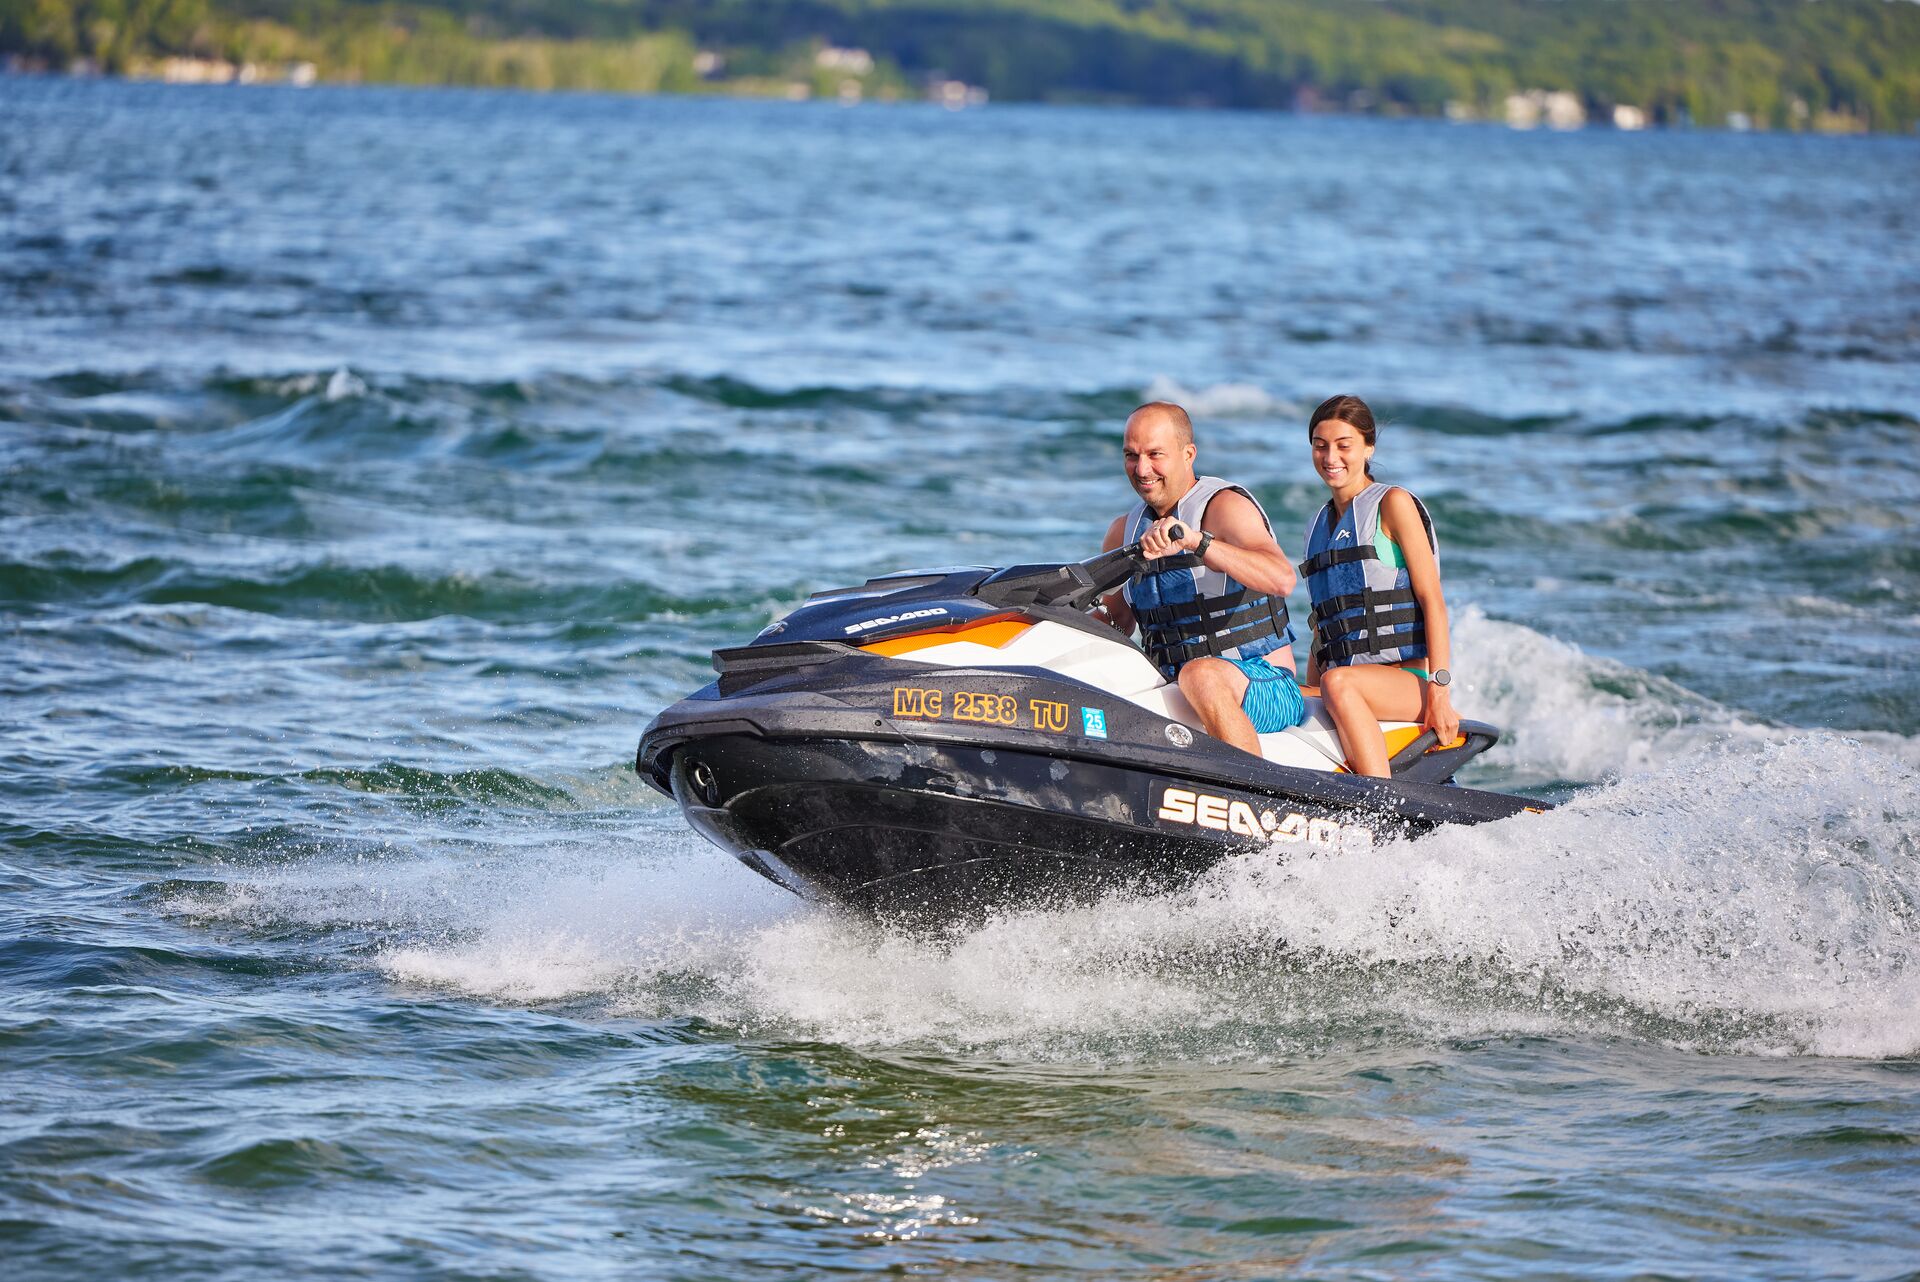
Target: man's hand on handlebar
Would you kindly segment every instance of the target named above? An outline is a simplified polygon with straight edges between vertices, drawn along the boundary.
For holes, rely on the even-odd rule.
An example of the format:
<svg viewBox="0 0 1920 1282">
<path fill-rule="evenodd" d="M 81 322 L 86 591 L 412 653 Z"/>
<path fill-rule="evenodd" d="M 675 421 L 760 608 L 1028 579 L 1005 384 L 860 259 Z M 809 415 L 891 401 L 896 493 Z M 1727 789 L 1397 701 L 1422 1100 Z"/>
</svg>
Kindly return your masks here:
<svg viewBox="0 0 1920 1282">
<path fill-rule="evenodd" d="M 1175 517 L 1166 517 L 1156 521 L 1144 532 L 1139 544 L 1141 556 L 1145 559 L 1152 560 L 1194 551 L 1199 547 L 1201 535 L 1199 530 L 1185 525 Z"/>
</svg>

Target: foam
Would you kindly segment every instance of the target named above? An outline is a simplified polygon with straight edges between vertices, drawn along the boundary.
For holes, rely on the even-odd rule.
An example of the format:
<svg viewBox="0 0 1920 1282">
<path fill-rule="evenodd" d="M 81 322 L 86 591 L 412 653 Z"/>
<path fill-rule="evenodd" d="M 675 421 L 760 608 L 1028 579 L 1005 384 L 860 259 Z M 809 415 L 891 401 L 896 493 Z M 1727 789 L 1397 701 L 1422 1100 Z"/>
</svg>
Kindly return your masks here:
<svg viewBox="0 0 1920 1282">
<path fill-rule="evenodd" d="M 1284 864 L 1253 858 L 1230 860 L 1187 892 L 1065 910 L 1010 913 L 942 940 L 889 931 L 782 897 L 714 852 L 683 849 L 662 862 L 468 882 L 451 890 L 467 906 L 431 936 L 381 949 L 379 965 L 392 979 L 516 1003 L 589 999 L 621 1017 L 698 1018 L 751 1035 L 1037 1059 L 1270 1058 L 1379 1038 L 1414 1043 L 1491 1035 L 1634 1037 L 1711 1053 L 1882 1057 L 1920 1054 L 1920 774 L 1884 753 L 1834 735 L 1808 735 L 1782 742 L 1726 742 L 1691 759 L 1589 792 L 1558 811 Z"/>
<path fill-rule="evenodd" d="M 1304 417 L 1297 403 L 1273 395 L 1255 384 L 1228 382 L 1190 389 L 1167 376 L 1156 376 L 1141 393 L 1143 401 L 1168 400 L 1180 405 L 1196 418 L 1211 419 L 1242 417 L 1269 417 L 1277 414 Z"/>
<path fill-rule="evenodd" d="M 1757 722 L 1669 680 L 1604 657 L 1586 654 L 1578 647 L 1517 624 L 1492 619 L 1470 604 L 1451 613 L 1456 653 L 1472 659 L 1460 665 L 1454 702 L 1464 715 L 1500 726 L 1504 738 L 1488 758 L 1509 785 L 1517 779 L 1597 782 L 1664 768 L 1730 740 L 1753 746 L 1782 742 L 1804 732 Z M 1880 732 L 1852 732 L 1853 739 L 1920 768 L 1920 739 Z"/>
<path fill-rule="evenodd" d="M 1673 766 L 1585 794 L 1558 811 L 1295 864 L 1280 873 L 1231 871 L 1217 893 L 1243 911 L 1283 913 L 1289 942 L 1362 962 L 1442 969 L 1458 998 L 1478 989 L 1487 1006 L 1476 1014 L 1471 1001 L 1447 1017 L 1499 1027 L 1501 1013 L 1535 1006 L 1565 1027 L 1613 1027 L 1699 1048 L 1880 1057 L 1920 1052 L 1920 773 L 1876 750 L 1839 736 L 1816 734 L 1757 746 L 1731 741 Z"/>
<path fill-rule="evenodd" d="M 1528 769 L 1562 778 L 1617 776 L 1552 812 L 1285 863 L 1252 856 L 1228 860 L 1186 892 L 1065 910 L 1012 912 L 938 940 L 904 934 L 800 903 L 687 834 L 664 806 L 637 813 L 631 842 L 554 817 L 552 833 L 518 828 L 466 835 L 464 847 L 297 863 L 178 896 L 175 912 L 279 931 L 289 924 L 349 935 L 342 965 L 373 965 L 397 986 L 439 988 L 496 1003 L 566 1002 L 640 1020 L 698 1018 L 741 1035 L 1042 1060 L 1270 1059 L 1384 1040 L 1414 1044 L 1477 1036 L 1629 1037 L 1711 1053 L 1883 1057 L 1920 1055 L 1920 777 L 1909 740 L 1791 732 L 1754 723 L 1669 683 L 1467 609 L 1460 628 L 1482 671 L 1470 707 L 1514 727 L 1501 770 Z"/>
<path fill-rule="evenodd" d="M 803 906 L 783 892 L 687 837 L 670 848 L 672 856 L 633 862 L 607 857 L 568 861 L 564 869 L 541 863 L 456 886 L 456 895 L 472 912 L 459 930 L 381 950 L 379 967 L 395 979 L 519 1002 L 545 1002 L 613 993 L 639 982 L 653 982 L 725 972 L 733 940 L 763 931 Z"/>
<path fill-rule="evenodd" d="M 263 379 L 265 390 L 283 396 L 309 396 L 319 391 L 325 401 L 332 402 L 364 396 L 369 390 L 366 381 L 347 366 L 339 366 L 328 374 L 311 371 L 282 377 Z"/>
<path fill-rule="evenodd" d="M 1337 1031 L 1389 1024 L 1413 1040 L 1514 1032 L 1637 1036 L 1701 1050 L 1880 1057 L 1920 1053 L 1920 774 L 1881 753 L 1833 735 L 1756 746 L 1733 742 L 1682 763 L 1588 794 L 1560 811 L 1278 866 L 1261 859 L 1231 860 L 1187 895 L 1112 902 L 1076 912 L 1011 915 L 963 937 L 947 952 L 888 938 L 853 955 L 803 921 L 787 925 L 778 947 L 748 949 L 745 996 L 816 1032 L 860 1039 L 912 1036 L 1049 1053 L 1127 1053 L 1153 1043 L 1207 1056 L 1297 1050 Z"/>
</svg>

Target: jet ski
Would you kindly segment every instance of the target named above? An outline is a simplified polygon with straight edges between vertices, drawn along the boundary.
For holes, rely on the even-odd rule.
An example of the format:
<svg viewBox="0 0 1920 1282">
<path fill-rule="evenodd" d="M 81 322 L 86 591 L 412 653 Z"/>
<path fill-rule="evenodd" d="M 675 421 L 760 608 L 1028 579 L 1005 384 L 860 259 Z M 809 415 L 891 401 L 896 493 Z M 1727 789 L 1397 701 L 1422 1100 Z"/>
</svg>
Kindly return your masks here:
<svg viewBox="0 0 1920 1282">
<path fill-rule="evenodd" d="M 905 571 L 813 595 L 746 645 L 714 652 L 715 681 L 662 711 L 642 733 L 635 769 L 680 805 L 688 824 L 761 875 L 800 895 L 877 916 L 949 918 L 1013 907 L 1080 901 L 1118 889 L 1155 891 L 1178 887 L 1227 857 L 1295 857 L 1364 847 L 1445 824 L 1475 824 L 1545 809 L 1547 803 L 1453 785 L 1455 772 L 1498 741 L 1498 729 L 1469 719 L 1449 744 L 1417 724 L 1386 724 L 1392 779 L 1350 774 L 1332 720 L 1313 696 L 1305 724 L 1261 738 L 1258 758 L 1207 735 L 1195 711 L 1138 646 L 1087 610 L 1149 567 L 1137 543 L 1079 562 Z"/>
</svg>

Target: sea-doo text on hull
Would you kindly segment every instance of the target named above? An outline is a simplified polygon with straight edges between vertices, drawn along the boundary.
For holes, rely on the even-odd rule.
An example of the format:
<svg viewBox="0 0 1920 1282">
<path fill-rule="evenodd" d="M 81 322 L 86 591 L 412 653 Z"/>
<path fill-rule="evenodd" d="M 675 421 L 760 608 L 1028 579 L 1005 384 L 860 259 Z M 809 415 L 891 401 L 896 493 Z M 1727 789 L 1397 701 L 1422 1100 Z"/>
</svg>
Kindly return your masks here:
<svg viewBox="0 0 1920 1282">
<path fill-rule="evenodd" d="M 1171 888 L 1236 851 L 1292 852 L 1351 847 L 1444 824 L 1494 821 L 1544 804 L 1451 785 L 1456 770 L 1498 740 L 1494 727 L 1467 720 L 1449 745 L 1419 726 L 1387 724 L 1392 780 L 1347 774 L 1334 726 L 1315 698 L 1305 725 L 1262 737 L 1259 758 L 1206 735 L 1194 710 L 1137 646 L 1085 611 L 1144 567 L 1136 544 L 1083 562 L 899 573 L 815 596 L 746 646 L 714 653 L 719 679 L 662 712 L 643 732 L 636 765 L 643 777 L 676 799 L 693 827 L 770 879 L 803 895 L 882 914 L 941 915 L 1075 897 L 1119 887 Z"/>
</svg>

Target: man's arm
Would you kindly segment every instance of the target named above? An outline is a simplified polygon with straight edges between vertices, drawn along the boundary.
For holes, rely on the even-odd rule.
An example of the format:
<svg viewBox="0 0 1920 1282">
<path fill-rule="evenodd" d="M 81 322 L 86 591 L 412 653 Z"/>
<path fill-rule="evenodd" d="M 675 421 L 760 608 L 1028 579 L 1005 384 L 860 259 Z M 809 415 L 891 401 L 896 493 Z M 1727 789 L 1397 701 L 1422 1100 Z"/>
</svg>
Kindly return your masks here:
<svg viewBox="0 0 1920 1282">
<path fill-rule="evenodd" d="M 1121 632 L 1123 636 L 1131 636 L 1135 630 L 1136 620 L 1124 596 L 1124 591 L 1117 591 L 1103 598 L 1102 607 L 1094 610 L 1094 617 L 1100 617 L 1103 610 L 1107 622 Z M 1103 543 L 1102 552 L 1111 551 L 1121 546 L 1125 531 L 1126 517 L 1122 515 L 1113 521 Z"/>
<path fill-rule="evenodd" d="M 1207 504 L 1199 531 L 1187 529 L 1183 540 L 1175 541 L 1165 537 L 1171 518 L 1155 522 L 1142 541 L 1142 553 L 1153 558 L 1197 550 L 1203 532 L 1215 536 L 1202 561 L 1207 568 L 1225 573 L 1253 590 L 1284 597 L 1292 592 L 1296 582 L 1296 571 L 1277 544 L 1255 505 L 1242 494 L 1224 489 Z"/>
</svg>

